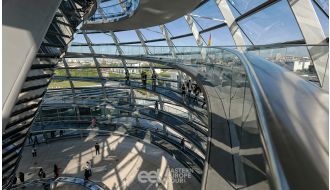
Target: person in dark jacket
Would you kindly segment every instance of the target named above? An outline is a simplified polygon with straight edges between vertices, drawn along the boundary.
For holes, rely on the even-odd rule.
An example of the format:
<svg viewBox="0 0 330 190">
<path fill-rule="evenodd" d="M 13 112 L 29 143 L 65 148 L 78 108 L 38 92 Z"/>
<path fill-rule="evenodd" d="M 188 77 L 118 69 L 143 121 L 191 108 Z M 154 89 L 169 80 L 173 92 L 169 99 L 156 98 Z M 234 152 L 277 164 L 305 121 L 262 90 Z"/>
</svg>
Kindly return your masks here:
<svg viewBox="0 0 330 190">
<path fill-rule="evenodd" d="M 159 108 L 158 109 L 159 105 L 158 101 L 155 101 L 155 114 L 158 114 Z"/>
<path fill-rule="evenodd" d="M 24 173 L 23 172 L 19 172 L 19 178 L 21 183 L 24 183 Z"/>
<path fill-rule="evenodd" d="M 181 149 L 184 150 L 185 150 L 185 140 L 186 139 L 182 138 L 181 141 L 180 145 L 181 143 Z"/>
<path fill-rule="evenodd" d="M 54 171 L 53 169 L 55 179 L 59 177 L 59 172 L 60 168 L 55 164 L 54 165 Z"/>
<path fill-rule="evenodd" d="M 100 146 L 97 142 L 95 145 L 96 155 L 100 154 L 99 148 L 100 150 Z"/>
<path fill-rule="evenodd" d="M 38 173 L 39 178 L 41 179 L 46 177 L 46 175 L 43 169 L 44 168 L 40 168 L 40 169 Z"/>
</svg>

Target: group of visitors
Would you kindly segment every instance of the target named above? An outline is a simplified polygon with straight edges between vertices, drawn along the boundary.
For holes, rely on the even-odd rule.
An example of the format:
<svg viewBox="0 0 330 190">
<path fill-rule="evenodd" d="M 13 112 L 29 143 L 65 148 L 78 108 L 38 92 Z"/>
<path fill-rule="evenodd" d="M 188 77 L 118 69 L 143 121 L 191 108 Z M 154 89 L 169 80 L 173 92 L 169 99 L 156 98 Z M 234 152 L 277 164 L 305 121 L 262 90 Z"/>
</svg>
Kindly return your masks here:
<svg viewBox="0 0 330 190">
<path fill-rule="evenodd" d="M 46 173 L 43 169 L 42 167 L 41 167 L 38 172 L 37 174 L 40 179 L 42 179 L 46 178 Z M 54 177 L 55 179 L 59 177 L 59 173 L 60 169 L 56 164 L 54 164 L 54 168 L 53 173 L 54 171 Z M 25 174 L 23 172 L 19 172 L 18 175 L 18 177 L 21 183 L 24 183 L 25 181 Z M 17 182 L 17 178 L 15 175 L 13 179 L 13 184 L 16 184 Z"/>
<path fill-rule="evenodd" d="M 201 91 L 200 87 L 195 83 L 194 84 L 190 81 L 192 80 L 188 80 L 188 81 L 182 84 L 181 89 L 181 93 L 184 99 L 188 98 L 188 99 L 190 103 L 191 98 L 195 104 L 196 103 L 198 106 L 198 98 Z"/>
</svg>

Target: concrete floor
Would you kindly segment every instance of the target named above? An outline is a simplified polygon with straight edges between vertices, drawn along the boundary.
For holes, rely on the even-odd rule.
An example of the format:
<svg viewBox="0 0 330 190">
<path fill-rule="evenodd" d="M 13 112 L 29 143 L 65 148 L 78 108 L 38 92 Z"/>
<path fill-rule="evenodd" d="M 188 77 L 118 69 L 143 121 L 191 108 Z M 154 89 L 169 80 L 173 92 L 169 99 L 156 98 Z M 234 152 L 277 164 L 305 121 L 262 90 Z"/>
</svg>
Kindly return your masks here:
<svg viewBox="0 0 330 190">
<path fill-rule="evenodd" d="M 56 164 L 61 168 L 60 172 L 61 176 L 84 177 L 84 167 L 87 161 L 92 162 L 92 170 L 93 176 L 89 179 L 95 182 L 106 186 L 110 189 L 132 189 L 136 190 L 155 189 L 183 189 L 200 189 L 200 184 L 192 175 L 184 177 L 184 181 L 173 183 L 179 179 L 173 175 L 179 174 L 184 172 L 172 172 L 176 168 L 185 168 L 182 164 L 173 158 L 166 152 L 159 148 L 153 145 L 138 141 L 134 138 L 115 135 L 108 137 L 97 136 L 92 131 L 89 136 L 85 138 L 78 138 L 67 140 L 56 141 L 49 144 L 42 144 L 37 147 L 37 158 L 32 158 L 31 147 L 25 147 L 21 161 L 17 173 L 21 171 L 25 173 L 25 180 L 34 179 L 38 178 L 37 174 L 40 167 L 44 169 L 46 173 L 46 177 L 53 177 L 53 165 Z M 144 171 L 148 172 L 153 171 L 157 171 L 158 168 L 160 171 L 158 177 L 162 179 L 162 183 L 153 183 L 149 182 L 143 183 L 138 179 L 139 172 Z M 94 146 L 97 141 L 100 145 L 100 154 L 96 156 Z"/>
</svg>

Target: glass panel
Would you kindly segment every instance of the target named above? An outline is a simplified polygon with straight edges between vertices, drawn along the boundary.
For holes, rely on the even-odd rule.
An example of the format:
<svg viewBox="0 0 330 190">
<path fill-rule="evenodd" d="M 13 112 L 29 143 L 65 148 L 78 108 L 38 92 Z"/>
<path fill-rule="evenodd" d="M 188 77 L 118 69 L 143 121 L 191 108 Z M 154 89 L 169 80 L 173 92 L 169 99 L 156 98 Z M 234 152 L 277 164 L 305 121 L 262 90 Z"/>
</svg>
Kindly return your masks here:
<svg viewBox="0 0 330 190">
<path fill-rule="evenodd" d="M 81 69 L 69 69 L 69 71 L 72 77 L 98 77 L 98 73 L 96 68 L 83 68 Z"/>
<path fill-rule="evenodd" d="M 172 42 L 173 42 L 175 46 L 196 46 L 196 41 L 194 37 L 195 36 L 189 36 L 185 37 L 172 40 Z"/>
<path fill-rule="evenodd" d="M 49 89 L 60 88 L 69 88 L 71 87 L 69 81 L 65 80 L 52 80 L 48 87 Z"/>
<path fill-rule="evenodd" d="M 89 87 L 93 86 L 93 87 L 97 86 L 101 86 L 101 84 L 97 82 L 83 81 L 73 81 L 73 86 L 76 87 Z"/>
<path fill-rule="evenodd" d="M 313 2 L 313 5 L 317 15 L 320 22 L 325 35 L 326 35 L 327 38 L 329 35 L 329 20 L 328 16 L 326 16 L 314 2 L 315 1 L 311 1 Z"/>
<path fill-rule="evenodd" d="M 303 39 L 298 26 L 293 15 L 291 10 L 286 1 L 281 1 L 277 3 L 238 22 L 238 23 L 255 45 L 259 45 L 275 43 L 280 43 L 294 41 Z"/>
<path fill-rule="evenodd" d="M 146 40 L 158 39 L 162 39 L 164 38 L 160 29 L 159 26 L 155 26 L 153 27 L 142 29 L 140 29 L 140 30 L 145 38 L 146 38 Z"/>
<path fill-rule="evenodd" d="M 111 43 L 113 43 L 113 41 L 111 35 L 107 33 L 89 33 L 91 34 L 87 34 L 87 35 L 93 44 Z"/>
<path fill-rule="evenodd" d="M 92 58 L 66 58 L 66 61 L 68 65 L 68 67 L 95 67 L 95 66 L 94 62 Z"/>
<path fill-rule="evenodd" d="M 210 41 L 212 47 L 213 46 L 228 46 L 235 45 L 231 34 L 228 28 L 229 27 L 223 27 L 203 33 L 201 35 L 203 39 L 204 43 L 207 43 Z"/>
<path fill-rule="evenodd" d="M 221 13 L 217 5 L 214 0 L 210 0 L 202 6 L 192 12 L 192 15 L 196 15 L 197 16 L 193 16 L 194 20 L 199 24 L 197 25 L 203 28 L 201 29 L 205 29 L 219 24 L 224 22 L 218 21 L 220 20 L 224 20 L 224 18 Z M 217 20 L 212 20 L 212 19 L 216 19 Z M 202 17 L 206 17 L 204 18 L 200 18 Z M 197 17 L 200 16 L 202 16 L 201 17 Z"/>
<path fill-rule="evenodd" d="M 68 49 L 68 52 L 85 53 L 91 53 L 91 52 L 88 46 L 72 46 L 74 45 L 70 46 Z"/>
<path fill-rule="evenodd" d="M 129 31 L 115 32 L 115 34 L 121 43 L 122 42 L 127 42 L 140 41 L 135 31 L 133 30 L 131 30 Z"/>
<path fill-rule="evenodd" d="M 74 38 L 72 42 L 74 44 L 75 43 L 86 44 L 87 43 L 85 39 L 83 34 L 74 34 Z"/>
<path fill-rule="evenodd" d="M 187 23 L 185 19 L 185 18 L 182 17 L 178 19 L 169 23 L 165 24 L 167 28 L 168 29 L 170 34 L 173 36 L 177 36 L 179 35 L 191 33 L 191 31 L 188 24 Z"/>
<path fill-rule="evenodd" d="M 322 8 L 325 12 L 329 14 L 329 0 L 316 0 L 316 1 Z"/>
<path fill-rule="evenodd" d="M 67 76 L 66 70 L 64 69 L 56 69 L 54 73 L 54 76 Z"/>
<path fill-rule="evenodd" d="M 243 14 L 267 1 L 268 0 L 229 0 L 229 3 L 232 5 L 235 10 L 241 14 Z"/>
</svg>

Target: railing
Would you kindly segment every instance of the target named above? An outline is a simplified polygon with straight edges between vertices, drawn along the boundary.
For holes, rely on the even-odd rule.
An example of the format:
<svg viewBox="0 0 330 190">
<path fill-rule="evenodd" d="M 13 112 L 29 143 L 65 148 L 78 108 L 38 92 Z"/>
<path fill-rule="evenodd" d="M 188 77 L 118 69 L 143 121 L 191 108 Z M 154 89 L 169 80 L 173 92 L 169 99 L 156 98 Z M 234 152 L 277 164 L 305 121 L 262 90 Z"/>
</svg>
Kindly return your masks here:
<svg viewBox="0 0 330 190">
<path fill-rule="evenodd" d="M 42 188 L 47 190 L 48 189 L 57 189 L 56 187 L 57 183 L 61 183 L 61 188 L 65 188 L 66 184 L 74 184 L 85 189 L 96 190 L 108 190 L 108 188 L 104 188 L 94 182 L 75 177 L 59 177 L 55 179 L 53 178 L 47 178 L 32 180 L 26 181 L 26 182 L 15 185 L 10 189 L 14 190 L 25 189 L 25 188 L 30 189 L 37 189 Z M 66 188 L 70 188 L 72 186 L 70 186 Z"/>
<path fill-rule="evenodd" d="M 208 130 L 211 137 L 238 152 L 230 156 L 233 170 L 232 174 L 228 174 L 220 168 L 217 172 L 227 180 L 232 182 L 236 188 L 253 185 L 258 182 L 270 180 L 270 184 L 273 188 L 280 189 L 307 187 L 316 187 L 321 188 L 328 187 L 326 172 L 328 167 L 326 163 L 328 152 L 327 137 L 324 135 L 328 124 L 328 93 L 284 68 L 276 65 L 251 53 L 240 53 L 232 49 L 209 47 L 148 47 L 150 54 L 145 55 L 143 46 L 122 46 L 125 56 L 119 55 L 114 46 L 93 46 L 96 53 L 92 56 L 104 58 L 120 58 L 153 62 L 180 68 L 195 75 L 204 86 L 204 90 L 212 88 L 212 95 L 206 92 L 209 108 L 213 115 L 209 115 L 212 119 Z M 78 53 L 69 53 L 69 58 L 80 57 L 88 57 L 92 55 L 84 52 L 84 47 L 74 46 L 69 51 Z M 260 160 L 257 162 L 244 154 L 256 148 L 263 150 L 261 154 L 255 154 Z M 246 168 L 247 161 L 260 172 L 261 178 L 256 181 L 256 173 Z M 212 126 L 223 119 L 228 122 L 223 126 Z M 209 151 L 218 151 L 209 146 Z M 215 165 L 230 163 L 211 163 Z M 310 134 L 307 139 L 304 134 Z M 322 155 L 316 159 L 315 155 Z M 203 187 L 207 181 L 205 177 Z M 265 165 L 261 167 L 263 161 Z"/>
<path fill-rule="evenodd" d="M 315 67 L 308 51 L 307 48 L 313 49 L 314 48 L 319 48 L 319 54 L 328 54 L 329 45 L 315 45 L 293 44 L 275 44 L 273 45 L 247 46 L 241 46 L 249 52 L 252 52 L 289 70 L 294 72 L 305 79 L 317 85 L 320 85 L 319 78 L 316 72 Z M 223 47 L 202 47 L 202 48 L 194 46 L 177 46 L 173 47 L 167 46 L 148 46 L 151 55 L 159 57 L 169 58 L 174 50 L 177 55 L 178 59 L 185 58 L 181 55 L 191 55 L 191 58 L 200 58 L 208 54 L 217 54 L 214 52 L 220 52 Z M 97 54 L 102 54 L 119 55 L 117 51 L 115 46 L 105 45 L 100 44 L 96 44 L 92 46 Z M 139 46 L 131 45 L 120 45 L 125 55 L 145 55 L 144 49 Z M 90 53 L 88 46 L 71 46 L 68 51 L 71 52 Z M 225 55 L 229 53 L 227 51 L 223 51 L 220 55 Z M 237 48 L 237 46 L 232 47 L 228 46 L 230 49 Z M 226 45 L 224 48 L 226 49 Z"/>
</svg>

